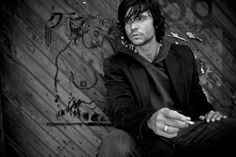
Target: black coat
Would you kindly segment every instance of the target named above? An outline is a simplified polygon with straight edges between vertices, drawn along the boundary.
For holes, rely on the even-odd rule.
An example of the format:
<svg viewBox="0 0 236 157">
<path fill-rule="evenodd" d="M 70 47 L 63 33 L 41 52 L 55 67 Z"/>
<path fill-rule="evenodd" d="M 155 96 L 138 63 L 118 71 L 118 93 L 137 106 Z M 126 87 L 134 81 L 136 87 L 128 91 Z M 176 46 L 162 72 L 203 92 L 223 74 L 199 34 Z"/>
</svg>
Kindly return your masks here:
<svg viewBox="0 0 236 157">
<path fill-rule="evenodd" d="M 108 115 L 115 127 L 126 130 L 139 140 L 147 136 L 151 133 L 149 129 L 147 129 L 146 122 L 149 117 L 157 110 L 150 106 L 150 84 L 144 65 L 137 59 L 137 55 L 122 47 L 117 53 L 106 59 L 104 61 L 105 84 L 107 91 L 106 99 L 108 110 Z M 169 52 L 164 61 L 170 80 L 172 86 L 175 94 L 175 109 L 182 112 L 185 116 L 190 116 L 193 120 L 213 109 L 213 107 L 208 103 L 206 98 L 199 83 L 199 77 L 194 56 L 191 50 L 188 46 L 171 44 L 168 50 Z"/>
</svg>

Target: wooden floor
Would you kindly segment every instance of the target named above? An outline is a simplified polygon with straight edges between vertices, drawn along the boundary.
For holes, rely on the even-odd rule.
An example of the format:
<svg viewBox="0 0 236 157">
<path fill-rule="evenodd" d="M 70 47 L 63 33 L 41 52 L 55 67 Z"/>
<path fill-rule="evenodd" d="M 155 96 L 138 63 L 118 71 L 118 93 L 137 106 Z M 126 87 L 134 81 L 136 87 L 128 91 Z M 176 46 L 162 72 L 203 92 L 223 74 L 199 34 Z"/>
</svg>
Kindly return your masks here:
<svg viewBox="0 0 236 157">
<path fill-rule="evenodd" d="M 1 71 L 1 102 L 3 122 L 0 126 L 3 134 L 6 151 L 18 156 L 40 157 L 45 156 L 54 157 L 58 156 L 69 157 L 95 157 L 99 145 L 103 137 L 113 129 L 106 114 L 105 96 L 106 90 L 104 86 L 103 60 L 115 52 L 119 44 L 119 33 L 115 26 L 119 0 L 20 0 L 9 0 L 1 3 L 0 47 Z M 217 109 L 229 116 L 235 117 L 236 93 L 236 14 L 232 0 L 226 1 L 221 0 L 205 2 L 197 0 L 179 0 L 173 1 L 159 0 L 167 23 L 167 35 L 172 35 L 173 39 L 188 44 L 194 52 L 198 65 L 201 83 L 209 101 Z M 98 119 L 102 120 L 104 124 L 92 123 Z"/>
</svg>

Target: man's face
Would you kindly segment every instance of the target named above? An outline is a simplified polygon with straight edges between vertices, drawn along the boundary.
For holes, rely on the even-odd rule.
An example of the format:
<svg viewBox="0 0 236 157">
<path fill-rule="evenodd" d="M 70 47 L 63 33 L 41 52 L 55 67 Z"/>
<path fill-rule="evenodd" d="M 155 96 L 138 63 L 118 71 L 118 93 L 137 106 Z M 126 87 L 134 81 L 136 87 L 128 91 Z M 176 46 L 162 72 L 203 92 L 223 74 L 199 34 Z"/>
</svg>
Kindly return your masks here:
<svg viewBox="0 0 236 157">
<path fill-rule="evenodd" d="M 155 36 L 155 32 L 153 24 L 153 19 L 148 11 L 146 11 L 135 17 L 132 17 L 126 21 L 125 25 L 125 29 L 127 36 L 132 43 L 136 46 L 142 46 L 152 40 L 156 40 Z M 128 11 L 129 13 L 129 10 Z"/>
</svg>

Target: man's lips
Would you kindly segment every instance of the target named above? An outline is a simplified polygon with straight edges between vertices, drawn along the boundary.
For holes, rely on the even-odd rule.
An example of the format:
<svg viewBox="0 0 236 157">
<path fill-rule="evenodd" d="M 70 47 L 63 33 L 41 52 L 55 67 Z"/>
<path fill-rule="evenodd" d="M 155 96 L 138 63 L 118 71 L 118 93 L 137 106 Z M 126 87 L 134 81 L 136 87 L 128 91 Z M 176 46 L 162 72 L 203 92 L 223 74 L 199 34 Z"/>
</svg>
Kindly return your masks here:
<svg viewBox="0 0 236 157">
<path fill-rule="evenodd" d="M 133 36 L 142 35 L 140 33 L 132 33 L 131 36 Z"/>
<path fill-rule="evenodd" d="M 134 33 L 130 35 L 132 37 L 136 37 L 142 35 L 139 33 Z"/>
</svg>

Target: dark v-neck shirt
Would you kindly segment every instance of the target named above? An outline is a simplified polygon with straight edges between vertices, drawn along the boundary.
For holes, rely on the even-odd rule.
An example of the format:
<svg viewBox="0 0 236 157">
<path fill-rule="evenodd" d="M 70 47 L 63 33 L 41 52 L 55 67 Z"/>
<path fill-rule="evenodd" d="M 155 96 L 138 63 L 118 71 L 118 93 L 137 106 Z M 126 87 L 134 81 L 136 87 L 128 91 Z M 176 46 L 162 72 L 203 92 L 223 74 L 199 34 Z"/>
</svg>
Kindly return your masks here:
<svg viewBox="0 0 236 157">
<path fill-rule="evenodd" d="M 166 46 L 170 46 L 165 44 L 167 43 L 163 43 L 162 47 L 160 49 L 158 54 L 151 63 L 147 61 L 147 60 L 143 63 L 147 71 L 150 83 L 150 103 L 153 108 L 158 109 L 165 107 L 172 108 L 173 108 L 174 103 L 172 95 L 172 90 L 169 78 L 164 61 L 165 59 L 168 55 L 169 49 L 166 48 Z"/>
</svg>

